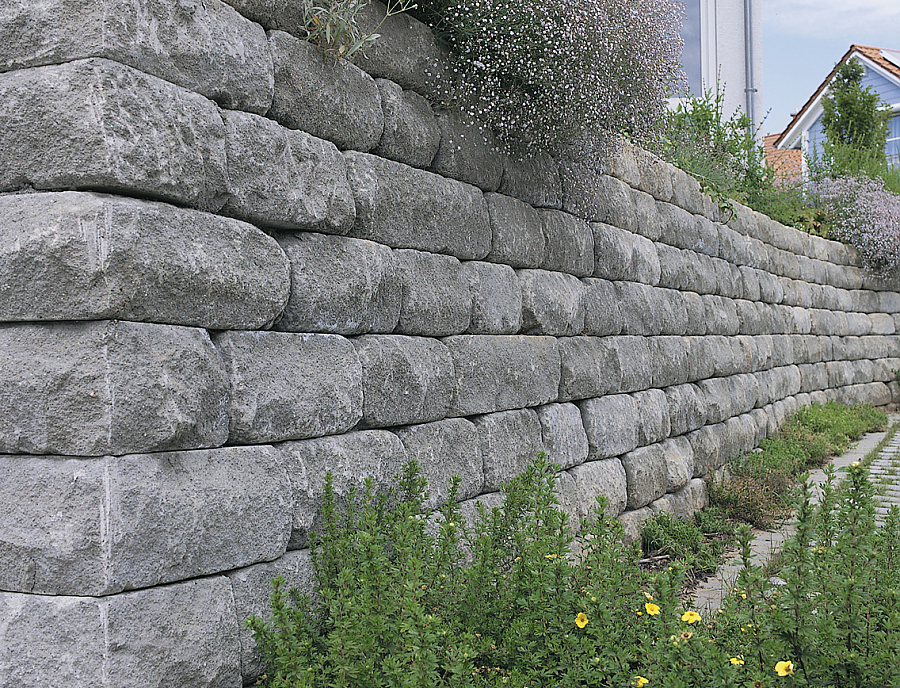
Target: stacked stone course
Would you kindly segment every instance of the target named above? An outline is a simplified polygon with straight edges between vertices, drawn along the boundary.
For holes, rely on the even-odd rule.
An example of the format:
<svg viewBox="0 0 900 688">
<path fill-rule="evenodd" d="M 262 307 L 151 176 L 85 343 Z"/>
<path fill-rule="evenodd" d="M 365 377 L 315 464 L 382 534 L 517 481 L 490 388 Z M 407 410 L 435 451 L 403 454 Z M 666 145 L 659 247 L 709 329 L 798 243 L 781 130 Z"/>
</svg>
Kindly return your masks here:
<svg viewBox="0 0 900 688">
<path fill-rule="evenodd" d="M 490 136 L 451 113 L 432 110 L 448 83 L 445 57 L 424 26 L 403 15 L 390 19 L 359 65 L 330 62 L 304 41 L 289 3 L 251 0 L 10 0 L 0 10 L 0 536 L 0 686 L 238 686 L 253 682 L 263 669 L 243 620 L 266 609 L 270 578 L 280 574 L 303 590 L 311 588 L 310 535 L 322 521 L 318 506 L 329 469 L 340 494 L 370 478 L 383 488 L 409 459 L 417 458 L 430 484 L 430 508 L 446 501 L 448 477 L 459 474 L 463 514 L 500 503 L 499 488 L 543 449 L 560 465 L 559 500 L 573 518 L 588 518 L 599 494 L 633 538 L 644 520 L 659 510 L 687 516 L 706 502 L 706 484 L 729 460 L 771 434 L 800 405 L 832 399 L 881 405 L 900 400 L 893 370 L 900 367 L 900 293 L 860 271 L 851 248 L 789 229 L 743 207 L 723 213 L 688 175 L 629 145 L 603 165 L 555 161 L 545 154 L 523 162 L 497 153 Z M 379 6 L 374 2 L 364 20 L 374 26 Z"/>
</svg>

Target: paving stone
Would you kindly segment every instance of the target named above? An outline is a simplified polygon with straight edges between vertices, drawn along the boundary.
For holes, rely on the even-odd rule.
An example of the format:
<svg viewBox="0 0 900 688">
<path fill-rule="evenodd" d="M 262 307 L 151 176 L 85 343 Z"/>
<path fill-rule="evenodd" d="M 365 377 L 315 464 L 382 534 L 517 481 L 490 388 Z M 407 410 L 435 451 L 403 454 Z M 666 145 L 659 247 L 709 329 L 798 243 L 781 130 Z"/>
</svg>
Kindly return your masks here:
<svg viewBox="0 0 900 688">
<path fill-rule="evenodd" d="M 462 276 L 467 280 L 472 300 L 471 318 L 467 333 L 474 334 L 517 334 L 522 327 L 522 288 L 514 270 L 507 265 L 476 261 L 462 262 Z"/>
<path fill-rule="evenodd" d="M 453 110 L 437 112 L 436 117 L 440 132 L 440 143 L 430 167 L 431 171 L 443 176 L 473 185 L 485 191 L 495 191 L 499 188 L 503 170 L 503 162 L 499 152 L 499 147 L 489 127 L 464 116 L 461 111 Z"/>
<path fill-rule="evenodd" d="M 224 329 L 261 329 L 277 317 L 283 307 L 289 284 L 285 256 L 274 241 L 252 225 L 166 204 L 88 193 L 66 192 L 1 196 L 0 205 L 0 269 L 5 277 L 0 287 L 0 321 L 93 320 L 112 318 Z"/>
<path fill-rule="evenodd" d="M 319 138 L 331 141 L 342 150 L 370 151 L 378 145 L 383 133 L 384 121 L 380 95 L 374 79 L 348 60 L 326 60 L 312 43 L 281 31 L 270 31 L 268 35 L 274 66 L 274 92 L 272 105 L 266 116 L 291 129 L 299 129 Z"/>
<path fill-rule="evenodd" d="M 491 249 L 491 227 L 484 195 L 475 187 L 372 155 L 350 152 L 345 154 L 349 180 L 356 202 L 357 220 L 350 234 L 355 237 L 372 240 L 395 248 L 409 248 L 455 256 L 461 260 L 482 260 Z"/>
<path fill-rule="evenodd" d="M 636 509 L 647 505 L 665 494 L 668 479 L 667 474 L 666 458 L 662 448 L 658 443 L 636 449 L 623 455 L 621 461 L 626 473 L 627 483 L 627 500 L 626 507 L 630 509 Z"/>
<path fill-rule="evenodd" d="M 437 152 L 440 142 L 440 130 L 428 101 L 416 92 L 402 89 L 398 84 L 386 79 L 376 79 L 376 84 L 379 90 L 384 119 L 384 128 L 380 142 L 373 150 L 374 154 L 421 169 L 429 167 Z"/>
<path fill-rule="evenodd" d="M 536 408 L 542 431 L 542 443 L 550 461 L 565 469 L 584 463 L 588 456 L 589 448 L 580 410 L 574 403 L 555 403 L 542 406 Z"/>
<path fill-rule="evenodd" d="M 584 328 L 585 309 L 584 300 L 584 286 L 580 280 L 569 274 L 539 270 L 520 269 L 516 271 L 522 294 L 522 333 L 527 334 L 548 335 L 568 337 L 580 334 Z"/>
<path fill-rule="evenodd" d="M 84 459 L 57 457 L 0 456 L 0 482 L 4 487 L 0 501 L 5 556 L 0 571 L 3 589 L 36 594 L 96 596 L 187 579 L 276 558 L 284 552 L 289 531 L 290 493 L 286 475 L 272 447 L 262 446 Z"/>
<path fill-rule="evenodd" d="M 235 444 L 254 444 L 315 437 L 346 432 L 356 425 L 363 416 L 364 372 L 360 359 L 350 341 L 338 335 L 271 332 L 223 332 L 215 335 L 214 342 L 222 358 L 231 386 L 229 409 L 229 442 Z"/>
<path fill-rule="evenodd" d="M 407 249 L 402 249 L 394 251 L 394 258 L 401 287 L 400 317 L 394 332 L 401 334 L 429 336 L 443 336 L 465 332 L 469 327 L 472 308 L 472 300 L 467 276 L 462 272 L 459 260 L 454 257 Z"/>
<path fill-rule="evenodd" d="M 224 125 L 216 105 L 202 96 L 126 66 L 105 59 L 94 58 L 57 65 L 17 70 L 0 75 L 0 149 L 8 151 L 0 176 L 0 191 L 13 191 L 29 187 L 42 190 L 65 189 L 108 190 L 172 201 L 202 210 L 217 211 L 227 201 L 227 178 Z"/>
<path fill-rule="evenodd" d="M 579 519 L 583 521 L 593 521 L 596 515 L 595 510 L 597 497 L 602 496 L 608 501 L 603 514 L 609 517 L 617 517 L 624 511 L 627 499 L 627 478 L 621 462 L 617 457 L 603 460 L 591 461 L 575 467 L 568 471 L 574 480 L 579 508 Z"/>
<path fill-rule="evenodd" d="M 119 321 L 97 321 L 81 323 L 9 324 L 0 326 L 0 366 L 4 383 L 0 388 L 0 452 L 92 456 L 213 447 L 223 444 L 227 437 L 227 381 L 222 364 L 205 330 L 165 325 Z"/>
<path fill-rule="evenodd" d="M 546 262 L 547 252 L 547 239 L 544 233 L 541 215 L 528 204 L 506 195 L 495 193 L 486 193 L 484 197 L 490 217 L 491 245 L 486 260 L 522 268 L 539 268 Z"/>
<path fill-rule="evenodd" d="M 207 97 L 223 107 L 264 114 L 272 103 L 273 70 L 266 37 L 262 27 L 243 17 L 227 5 L 217 0 L 189 6 L 151 0 L 128 1 L 124 0 L 11 0 L 6 4 L 0 35 L 0 71 L 63 63 L 85 58 L 107 58 L 161 78 Z"/>
<path fill-rule="evenodd" d="M 541 427 L 537 413 L 532 409 L 518 409 L 473 417 L 473 421 L 478 431 L 484 468 L 484 490 L 489 491 L 497 491 L 507 482 L 524 471 L 543 449 Z"/>
<path fill-rule="evenodd" d="M 387 427 L 440 420 L 451 414 L 455 380 L 459 374 L 450 355 L 454 350 L 431 338 L 397 335 L 364 335 L 352 341 L 362 362 L 363 378 L 363 405 L 362 424 L 367 427 Z"/>
<path fill-rule="evenodd" d="M 544 260 L 540 267 L 549 271 L 557 271 L 581 277 L 590 276 L 594 270 L 594 256 L 593 233 L 588 223 L 567 213 L 556 210 L 541 210 L 539 214 L 546 242 L 547 252 Z"/>
<path fill-rule="evenodd" d="M 639 446 L 639 430 L 641 423 L 640 411 L 634 396 L 625 394 L 613 394 L 597 398 L 588 399 L 579 403 L 583 421 L 589 444 L 589 461 L 623 455 Z"/>
</svg>

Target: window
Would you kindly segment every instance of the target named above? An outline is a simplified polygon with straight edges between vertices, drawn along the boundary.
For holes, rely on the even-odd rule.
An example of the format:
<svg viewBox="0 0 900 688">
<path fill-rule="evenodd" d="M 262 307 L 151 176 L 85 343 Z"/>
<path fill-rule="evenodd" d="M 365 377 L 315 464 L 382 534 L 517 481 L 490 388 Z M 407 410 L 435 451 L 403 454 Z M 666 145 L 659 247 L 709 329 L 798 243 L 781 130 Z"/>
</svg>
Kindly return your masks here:
<svg viewBox="0 0 900 688">
<path fill-rule="evenodd" d="M 702 57 L 701 42 L 701 0 L 685 0 L 686 15 L 681 32 L 684 44 L 682 63 L 686 73 L 690 90 L 694 95 L 701 95 L 703 91 Z"/>
</svg>

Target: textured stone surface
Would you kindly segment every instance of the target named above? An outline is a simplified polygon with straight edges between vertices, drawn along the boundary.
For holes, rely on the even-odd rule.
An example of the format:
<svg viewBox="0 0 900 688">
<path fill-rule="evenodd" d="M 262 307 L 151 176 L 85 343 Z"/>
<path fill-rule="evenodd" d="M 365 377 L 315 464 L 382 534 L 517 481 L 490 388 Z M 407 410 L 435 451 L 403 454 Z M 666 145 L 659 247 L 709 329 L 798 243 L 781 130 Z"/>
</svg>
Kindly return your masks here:
<svg viewBox="0 0 900 688">
<path fill-rule="evenodd" d="M 597 398 L 589 399 L 578 404 L 582 413 L 582 417 L 589 444 L 589 460 L 595 460 L 624 454 L 639 446 L 640 413 L 634 396 L 623 394 L 615 394 Z"/>
<path fill-rule="evenodd" d="M 609 337 L 573 337 L 559 340 L 559 347 L 561 366 L 559 397 L 563 401 L 583 399 L 615 393 L 622 388 L 623 373 L 620 355 L 620 339 Z"/>
<path fill-rule="evenodd" d="M 224 443 L 227 436 L 227 381 L 219 358 L 205 330 L 164 325 L 115 321 L 98 321 L 86 323 L 18 324 L 0 325 L 0 367 L 4 382 L 0 389 L 0 451 L 7 453 L 55 454 L 85 456 L 213 447 Z"/>
<path fill-rule="evenodd" d="M 540 214 L 528 204 L 506 195 L 495 193 L 488 193 L 484 195 L 489 214 L 491 231 L 491 245 L 486 260 L 522 268 L 540 268 L 546 261 L 548 247 Z"/>
<path fill-rule="evenodd" d="M 643 507 L 639 509 L 627 511 L 619 515 L 618 519 L 624 528 L 623 541 L 627 544 L 641 543 L 641 531 L 645 522 L 654 516 L 654 512 L 649 507 Z"/>
<path fill-rule="evenodd" d="M 452 255 L 462 260 L 480 260 L 486 256 L 491 247 L 491 229 L 483 194 L 476 187 L 374 156 L 351 152 L 344 155 L 348 164 L 348 177 L 356 202 L 357 220 L 350 235 L 385 244 L 394 248 L 409 248 Z"/>
<path fill-rule="evenodd" d="M 42 594 L 102 595 L 196 577 L 276 558 L 284 552 L 289 531 L 290 491 L 286 475 L 272 447 L 262 446 L 86 459 L 47 457 L 0 456 L 0 468 L 3 557 L 0 572 L 3 589 Z"/>
<path fill-rule="evenodd" d="M 264 114 L 271 105 L 273 86 L 272 61 L 263 29 L 218 0 L 197 4 L 176 4 L 154 0 L 10 0 L 4 9 L 0 26 L 0 71 L 68 62 L 89 57 L 107 58 L 161 78 L 203 95 L 224 107 Z"/>
<path fill-rule="evenodd" d="M 451 415 L 468 415 L 536 406 L 557 400 L 560 380 L 560 355 L 557 340 L 552 337 L 511 335 L 458 335 L 442 340 L 452 356 L 455 387 Z"/>
<path fill-rule="evenodd" d="M 195 688 L 222 688 L 241 685 L 239 631 L 230 584 L 226 578 L 219 576 L 122 594 L 106 598 L 64 597 L 0 593 L 0 612 L 5 620 L 0 632 L 0 675 L 15 679 L 15 685 L 28 687 L 54 685 L 78 688 L 113 684 L 122 688 L 160 688 L 173 685 Z"/>
<path fill-rule="evenodd" d="M 674 493 L 667 494 L 650 504 L 650 508 L 655 514 L 664 511 L 681 520 L 690 520 L 694 513 L 708 506 L 708 498 L 705 480 L 695 478 Z"/>
<path fill-rule="evenodd" d="M 275 328 L 295 332 L 325 332 L 348 335 L 370 333 L 390 333 L 395 327 L 400 316 L 401 285 L 392 251 L 383 245 L 366 240 L 310 233 L 278 235 L 278 241 L 290 262 L 290 297 Z"/>
<path fill-rule="evenodd" d="M 661 276 L 661 269 L 658 252 L 651 240 L 613 226 L 594 222 L 591 226 L 593 234 L 594 262 L 593 276 L 611 280 L 626 280 L 653 285 L 659 283 Z"/>
<path fill-rule="evenodd" d="M 353 341 L 363 368 L 363 424 L 369 427 L 386 427 L 441 420 L 450 414 L 454 380 L 454 362 L 447 347 L 433 339 L 400 335 L 365 335 Z"/>
<path fill-rule="evenodd" d="M 484 468 L 484 490 L 489 491 L 499 490 L 503 484 L 521 473 L 538 455 L 543 449 L 541 427 L 537 413 L 532 409 L 521 409 L 494 413 L 474 417 L 473 421 L 478 431 Z"/>
<path fill-rule="evenodd" d="M 653 389 L 631 394 L 636 404 L 638 418 L 637 431 L 638 447 L 657 443 L 668 437 L 670 433 L 670 422 L 668 401 L 664 391 L 657 389 Z"/>
<path fill-rule="evenodd" d="M 670 435 L 675 436 L 682 435 L 699 428 L 706 424 L 706 396 L 700 392 L 697 386 L 691 383 L 668 387 L 664 390 L 668 402 L 670 417 Z"/>
<path fill-rule="evenodd" d="M 693 450 L 688 439 L 684 436 L 665 440 L 661 445 L 666 464 L 667 474 L 667 483 L 666 492 L 673 493 L 689 483 L 693 475 L 694 467 L 694 461 Z"/>
<path fill-rule="evenodd" d="M 343 157 L 333 143 L 300 131 L 288 129 L 267 118 L 241 112 L 224 112 L 230 195 L 223 209 L 223 213 L 266 227 L 315 231 L 333 234 L 346 234 L 355 221 L 355 203 L 346 176 L 346 166 Z"/>
<path fill-rule="evenodd" d="M 413 91 L 404 90 L 394 82 L 384 79 L 375 79 L 379 90 L 384 119 L 384 129 L 379 143 L 373 151 L 374 154 L 415 167 L 427 168 L 434 158 L 440 143 L 440 131 L 429 103 L 425 98 Z"/>
<path fill-rule="evenodd" d="M 408 460 L 417 460 L 423 477 L 427 480 L 429 499 L 425 501 L 425 509 L 436 509 L 448 501 L 450 479 L 455 476 L 461 478 L 457 500 L 470 499 L 480 494 L 485 486 L 484 466 L 482 456 L 482 439 L 479 426 L 465 419 L 455 418 L 435 422 L 398 428 L 394 431 L 405 447 Z"/>
<path fill-rule="evenodd" d="M 0 192 L 30 187 L 37 189 L 89 189 L 119 191 L 173 201 L 203 210 L 217 211 L 227 199 L 227 181 L 224 124 L 216 106 L 206 98 L 154 77 L 106 59 L 92 58 L 55 66 L 37 67 L 0 74 L 0 149 L 6 151 L 0 174 Z"/>
<path fill-rule="evenodd" d="M 314 437 L 345 432 L 355 426 L 363 414 L 363 370 L 353 345 L 345 338 L 337 335 L 270 332 L 224 332 L 215 335 L 214 342 L 222 357 L 231 385 L 229 412 L 229 442 L 235 444 L 252 444 Z"/>
<path fill-rule="evenodd" d="M 440 132 L 440 142 L 437 152 L 432 161 L 430 169 L 435 173 L 473 185 L 485 191 L 496 191 L 499 187 L 503 171 L 503 158 L 499 154 L 498 145 L 489 127 L 468 118 L 459 110 L 438 111 L 436 117 Z"/>
<path fill-rule="evenodd" d="M 505 161 L 499 192 L 516 198 L 536 208 L 550 208 L 559 209 L 562 205 L 562 187 L 557 163 L 549 154 L 526 150 L 520 157 L 515 150 Z"/>
<path fill-rule="evenodd" d="M 584 327 L 585 312 L 583 295 L 584 287 L 581 281 L 569 274 L 539 270 L 523 269 L 516 271 L 522 294 L 522 332 L 526 334 L 551 335 L 561 337 L 573 336 L 581 333 Z"/>
<path fill-rule="evenodd" d="M 626 505 L 628 509 L 636 509 L 646 505 L 665 494 L 668 481 L 668 470 L 666 456 L 660 444 L 654 444 L 636 449 L 623 455 L 621 461 L 626 473 L 627 483 L 627 501 Z"/>
<path fill-rule="evenodd" d="M 478 261 L 467 261 L 462 264 L 462 276 L 467 280 L 472 301 L 471 318 L 467 332 L 473 334 L 516 334 L 522 326 L 522 289 L 514 270 L 510 266 Z"/>
<path fill-rule="evenodd" d="M 539 212 L 547 248 L 547 254 L 541 267 L 547 270 L 562 272 L 581 277 L 593 275 L 594 267 L 593 233 L 588 223 L 567 213 L 555 210 L 544 210 Z"/>
<path fill-rule="evenodd" d="M 5 277 L 0 285 L 0 321 L 72 320 L 117 318 L 223 329 L 251 329 L 263 327 L 276 318 L 284 306 L 289 283 L 284 254 L 270 237 L 251 225 L 161 203 L 128 199 L 91 193 L 67 192 L 0 196 L 0 272 Z"/>
<path fill-rule="evenodd" d="M 575 481 L 580 520 L 591 520 L 595 515 L 596 500 L 598 496 L 606 497 L 607 505 L 604 514 L 614 518 L 624 511 L 627 498 L 627 488 L 626 475 L 620 460 L 616 458 L 592 461 L 578 466 L 568 471 Z"/>
<path fill-rule="evenodd" d="M 544 451 L 548 454 L 550 461 L 559 465 L 563 470 L 581 464 L 587 459 L 589 447 L 581 416 L 581 411 L 576 405 L 569 403 L 555 403 L 536 408 L 541 426 Z"/>
<path fill-rule="evenodd" d="M 401 249 L 393 252 L 401 289 L 400 315 L 395 332 L 402 334 L 430 336 L 443 336 L 465 332 L 469 328 L 472 306 L 472 300 L 467 277 L 463 274 L 459 260 L 454 257 L 407 249 Z"/>
<path fill-rule="evenodd" d="M 619 307 L 615 283 L 607 280 L 589 278 L 582 280 L 585 285 L 584 296 L 585 311 L 584 318 L 584 334 L 596 336 L 617 335 L 621 333 L 624 323 L 624 317 Z"/>
<path fill-rule="evenodd" d="M 351 489 L 355 489 L 358 497 L 362 495 L 366 479 L 372 479 L 377 493 L 385 493 L 396 484 L 395 477 L 400 474 L 408 458 L 404 447 L 397 435 L 384 430 L 366 430 L 352 432 L 337 436 L 287 442 L 277 446 L 282 464 L 288 475 L 293 495 L 292 527 L 287 549 L 293 550 L 309 546 L 312 533 L 320 533 L 323 526 L 322 504 L 326 474 L 331 471 L 334 491 L 339 504 L 343 504 Z"/>
<path fill-rule="evenodd" d="M 319 138 L 331 141 L 342 150 L 350 149 L 365 152 L 374 148 L 382 137 L 384 122 L 380 95 L 374 79 L 347 60 L 326 60 L 313 44 L 281 31 L 273 31 L 268 34 L 274 66 L 274 92 L 272 105 L 268 117 L 291 129 L 299 129 Z"/>
</svg>

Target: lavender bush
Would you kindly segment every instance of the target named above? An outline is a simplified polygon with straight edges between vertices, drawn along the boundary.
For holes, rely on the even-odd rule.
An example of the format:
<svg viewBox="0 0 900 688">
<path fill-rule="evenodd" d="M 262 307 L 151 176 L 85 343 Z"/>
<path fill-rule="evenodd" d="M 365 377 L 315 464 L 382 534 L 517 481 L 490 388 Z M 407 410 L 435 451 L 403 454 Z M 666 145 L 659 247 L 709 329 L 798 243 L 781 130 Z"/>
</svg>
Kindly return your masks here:
<svg viewBox="0 0 900 688">
<path fill-rule="evenodd" d="M 575 142 L 594 143 L 601 132 L 625 133 L 640 142 L 653 131 L 652 123 L 663 113 L 665 97 L 684 82 L 680 62 L 683 41 L 678 33 L 684 10 L 677 0 L 459 0 L 421 0 L 417 12 L 450 46 L 457 75 L 453 104 L 493 128 L 502 144 L 513 148 L 556 152 Z"/>
<path fill-rule="evenodd" d="M 858 248 L 865 268 L 876 274 L 884 276 L 897 270 L 900 265 L 900 196 L 887 190 L 881 181 L 862 176 L 842 176 L 834 179 L 826 178 L 819 182 L 817 190 L 829 215 L 833 233 L 840 239 Z"/>
</svg>

